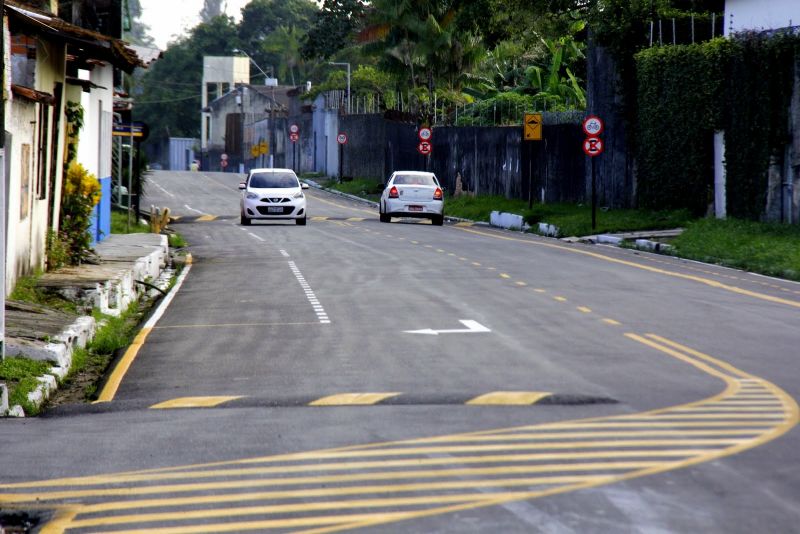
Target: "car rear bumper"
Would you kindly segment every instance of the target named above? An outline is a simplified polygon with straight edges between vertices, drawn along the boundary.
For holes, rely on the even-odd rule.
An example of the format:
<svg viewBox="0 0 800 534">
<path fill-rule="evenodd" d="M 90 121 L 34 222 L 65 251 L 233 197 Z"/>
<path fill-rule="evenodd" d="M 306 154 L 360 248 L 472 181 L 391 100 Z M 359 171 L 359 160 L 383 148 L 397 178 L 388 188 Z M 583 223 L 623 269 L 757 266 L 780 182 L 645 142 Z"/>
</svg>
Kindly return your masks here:
<svg viewBox="0 0 800 534">
<path fill-rule="evenodd" d="M 443 215 L 443 201 L 410 201 L 394 199 L 388 199 L 385 204 L 385 213 L 391 216 L 402 217 L 431 217 L 435 215 Z"/>
</svg>

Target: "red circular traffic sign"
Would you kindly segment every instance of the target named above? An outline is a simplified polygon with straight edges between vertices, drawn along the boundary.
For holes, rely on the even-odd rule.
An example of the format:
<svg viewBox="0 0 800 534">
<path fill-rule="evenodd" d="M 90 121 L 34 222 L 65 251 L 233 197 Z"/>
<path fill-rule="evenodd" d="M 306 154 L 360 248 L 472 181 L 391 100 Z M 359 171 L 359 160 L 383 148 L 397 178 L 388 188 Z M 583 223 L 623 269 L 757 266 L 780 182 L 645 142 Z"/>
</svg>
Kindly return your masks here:
<svg viewBox="0 0 800 534">
<path fill-rule="evenodd" d="M 423 127 L 419 129 L 418 134 L 419 139 L 424 142 L 424 141 L 428 141 L 432 136 L 432 132 L 431 128 L 425 127 Z"/>
<path fill-rule="evenodd" d="M 585 154 L 591 157 L 597 156 L 603 152 L 603 143 L 601 139 L 597 137 L 589 137 L 584 140 L 583 145 L 583 150 Z"/>
<path fill-rule="evenodd" d="M 347 143 L 348 139 L 347 135 L 344 133 L 339 133 L 337 136 L 337 142 L 342 145 Z"/>
<path fill-rule="evenodd" d="M 291 132 L 289 136 L 291 142 L 297 142 L 299 139 L 299 134 L 295 132 Z"/>
<path fill-rule="evenodd" d="M 593 115 L 589 115 L 583 122 L 582 126 L 585 134 L 590 137 L 594 137 L 599 136 L 603 132 L 604 128 L 604 124 L 602 120 L 598 117 Z"/>
<path fill-rule="evenodd" d="M 422 141 L 418 144 L 417 148 L 418 152 L 423 155 L 429 155 L 432 151 L 432 146 L 430 142 L 426 141 Z"/>
<path fill-rule="evenodd" d="M 289 128 L 290 133 L 299 133 L 299 126 L 296 124 L 291 124 Z"/>
<path fill-rule="evenodd" d="M 220 164 L 222 168 L 226 168 L 228 164 L 227 160 L 225 159 L 221 159 Z"/>
</svg>

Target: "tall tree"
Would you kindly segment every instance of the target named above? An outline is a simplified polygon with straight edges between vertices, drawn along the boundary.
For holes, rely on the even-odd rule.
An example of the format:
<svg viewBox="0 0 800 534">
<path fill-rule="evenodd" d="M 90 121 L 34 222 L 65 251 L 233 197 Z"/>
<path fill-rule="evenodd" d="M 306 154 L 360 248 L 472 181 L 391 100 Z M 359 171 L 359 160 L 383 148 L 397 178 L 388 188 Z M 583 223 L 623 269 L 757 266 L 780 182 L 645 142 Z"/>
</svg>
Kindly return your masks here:
<svg viewBox="0 0 800 534">
<path fill-rule="evenodd" d="M 151 47 L 155 47 L 155 43 L 153 37 L 149 34 L 150 30 L 149 26 L 145 24 L 141 21 L 142 11 L 140 0 L 128 0 L 128 4 L 131 18 L 131 30 L 125 34 L 125 39 L 134 44 Z"/>
<path fill-rule="evenodd" d="M 340 50 L 352 44 L 356 33 L 361 27 L 366 11 L 366 4 L 364 0 L 324 0 L 321 10 L 316 13 L 301 50 L 303 57 L 307 59 L 318 58 L 327 59 Z"/>
<path fill-rule="evenodd" d="M 203 55 L 233 55 L 233 49 L 241 46 L 238 41 L 235 22 L 229 17 L 219 16 L 204 24 L 200 24 L 190 31 L 188 35 L 171 44 L 161 59 L 153 64 L 143 77 L 141 94 L 137 99 L 134 111 L 137 120 L 142 120 L 150 126 L 153 138 L 170 137 L 199 137 L 199 115 L 201 100 L 201 89 L 203 66 Z"/>
</svg>

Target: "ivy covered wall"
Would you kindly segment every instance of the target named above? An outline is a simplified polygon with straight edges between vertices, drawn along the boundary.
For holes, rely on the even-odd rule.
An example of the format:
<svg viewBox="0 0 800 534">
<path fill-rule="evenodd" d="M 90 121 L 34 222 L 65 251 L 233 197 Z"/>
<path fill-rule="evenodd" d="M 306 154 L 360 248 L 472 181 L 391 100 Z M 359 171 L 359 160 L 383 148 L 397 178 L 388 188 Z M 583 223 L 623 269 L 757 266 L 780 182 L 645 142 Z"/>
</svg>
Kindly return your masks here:
<svg viewBox="0 0 800 534">
<path fill-rule="evenodd" d="M 727 213 L 733 217 L 757 220 L 764 216 L 770 165 L 782 170 L 787 146 L 790 142 L 789 107 L 793 88 L 795 59 L 800 53 L 800 36 L 785 34 L 766 35 L 753 33 L 739 35 L 729 40 L 717 39 L 703 44 L 649 48 L 637 54 L 637 130 L 638 198 L 640 206 L 652 208 L 688 208 L 698 215 L 705 213 L 713 196 L 713 156 L 712 135 L 714 131 L 725 130 L 725 161 L 727 180 Z"/>
</svg>

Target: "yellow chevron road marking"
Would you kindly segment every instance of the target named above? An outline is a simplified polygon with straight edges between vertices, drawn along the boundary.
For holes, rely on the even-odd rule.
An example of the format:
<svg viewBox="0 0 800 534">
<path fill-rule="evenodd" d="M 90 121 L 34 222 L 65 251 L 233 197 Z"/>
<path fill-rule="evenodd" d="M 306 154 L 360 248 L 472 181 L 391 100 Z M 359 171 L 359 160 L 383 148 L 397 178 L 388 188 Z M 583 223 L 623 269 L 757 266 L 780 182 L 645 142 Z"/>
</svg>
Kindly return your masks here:
<svg viewBox="0 0 800 534">
<path fill-rule="evenodd" d="M 309 403 L 310 406 L 333 406 L 356 405 L 371 405 L 376 404 L 388 398 L 400 395 L 399 391 L 390 393 L 347 393 L 332 395 L 318 399 Z"/>
<path fill-rule="evenodd" d="M 196 222 L 206 222 L 213 221 L 218 218 L 217 217 L 217 216 L 205 214 L 200 216 L 195 219 Z"/>
<path fill-rule="evenodd" d="M 212 532 L 282 529 L 328 532 L 374 526 L 558 494 L 670 471 L 728 456 L 773 441 L 798 423 L 798 404 L 777 386 L 740 370 L 723 361 L 654 334 L 627 334 L 626 338 L 655 353 L 669 356 L 721 380 L 725 387 L 719 394 L 692 403 L 643 412 L 374 444 L 98 476 L 0 485 L 0 504 L 69 505 L 43 530 L 48 533 L 83 529 L 122 532 Z M 371 398 L 354 395 L 347 402 L 378 402 L 392 393 L 373 393 Z M 529 401 L 540 392 L 516 392 Z"/>
<path fill-rule="evenodd" d="M 550 395 L 550 393 L 546 392 L 503 391 L 502 391 L 498 391 L 481 395 L 466 402 L 466 404 L 475 405 L 531 405 Z"/>
<path fill-rule="evenodd" d="M 202 396 L 200 397 L 184 397 L 168 400 L 151 406 L 150 409 L 163 409 L 186 408 L 215 407 L 227 402 L 241 398 L 241 396 Z"/>
</svg>

